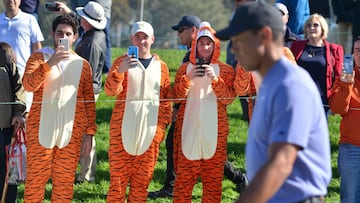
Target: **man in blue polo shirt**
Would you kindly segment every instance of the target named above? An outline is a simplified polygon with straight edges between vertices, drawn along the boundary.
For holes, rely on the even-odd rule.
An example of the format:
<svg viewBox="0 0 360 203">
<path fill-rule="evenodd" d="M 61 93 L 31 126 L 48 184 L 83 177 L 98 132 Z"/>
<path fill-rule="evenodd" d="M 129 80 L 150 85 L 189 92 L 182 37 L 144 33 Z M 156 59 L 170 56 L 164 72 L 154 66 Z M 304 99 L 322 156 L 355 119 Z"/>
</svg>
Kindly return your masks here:
<svg viewBox="0 0 360 203">
<path fill-rule="evenodd" d="M 278 10 L 270 4 L 261 1 L 245 3 L 238 8 L 233 19 L 227 28 L 216 33 L 221 40 L 231 38 L 233 44 L 231 50 L 246 69 L 250 71 L 257 71 L 261 77 L 262 83 L 257 98 L 252 120 L 250 124 L 248 139 L 246 147 L 246 168 L 250 183 L 248 187 L 241 195 L 237 202 L 272 202 L 276 203 L 289 202 L 323 202 L 331 176 L 330 144 L 327 123 L 319 93 L 309 74 L 286 59 L 283 55 L 283 36 L 285 29 L 281 16 Z"/>
</svg>

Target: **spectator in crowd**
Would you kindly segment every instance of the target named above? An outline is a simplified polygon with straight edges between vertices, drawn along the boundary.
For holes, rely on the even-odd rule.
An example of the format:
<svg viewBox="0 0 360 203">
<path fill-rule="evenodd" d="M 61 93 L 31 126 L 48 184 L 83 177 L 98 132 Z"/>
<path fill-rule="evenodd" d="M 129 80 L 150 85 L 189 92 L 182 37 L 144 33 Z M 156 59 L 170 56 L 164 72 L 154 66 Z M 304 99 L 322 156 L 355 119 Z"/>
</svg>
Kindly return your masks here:
<svg viewBox="0 0 360 203">
<path fill-rule="evenodd" d="M 346 54 L 350 54 L 351 52 L 351 47 L 348 42 L 351 40 L 351 34 L 352 26 L 351 22 L 352 18 L 351 12 L 347 12 L 344 8 L 342 0 L 332 0 L 332 6 L 334 13 L 336 17 L 337 31 L 337 41 L 342 47 L 343 45 L 344 53 Z"/>
<path fill-rule="evenodd" d="M 16 203 L 17 185 L 9 184 L 5 184 L 7 173 L 7 155 L 6 146 L 10 144 L 12 135 L 20 128 L 24 127 L 25 119 L 25 97 L 20 76 L 17 69 L 16 62 L 16 56 L 10 45 L 4 42 L 0 42 L 0 82 L 1 86 L 0 91 L 0 102 L 6 103 L 7 102 L 15 102 L 11 105 L 0 104 L 0 112 L 1 116 L 0 123 L 0 199 L 7 203 Z"/>
<path fill-rule="evenodd" d="M 305 35 L 305 40 L 293 42 L 291 49 L 294 55 L 298 65 L 302 67 L 309 72 L 319 90 L 324 107 L 325 113 L 328 114 L 329 110 L 328 99 L 331 94 L 331 88 L 335 79 L 339 77 L 341 72 L 344 54 L 341 46 L 333 43 L 329 43 L 326 39 L 328 34 L 328 25 L 324 17 L 318 14 L 312 14 L 307 20 L 304 25 Z"/>
<path fill-rule="evenodd" d="M 30 56 L 32 52 L 36 51 L 42 47 L 41 43 L 44 39 L 38 23 L 34 16 L 31 15 L 20 10 L 19 8 L 21 0 L 3 0 L 3 4 L 5 9 L 4 13 L 0 14 L 0 40 L 9 44 L 15 52 L 17 64 L 18 72 L 22 79 L 25 69 L 26 62 Z M 29 111 L 33 97 L 31 93 L 26 92 L 26 101 L 27 111 Z"/>
<path fill-rule="evenodd" d="M 284 46 L 290 49 L 293 42 L 301 39 L 301 38 L 290 30 L 289 26 L 287 26 L 289 18 L 289 13 L 287 8 L 286 5 L 285 5 L 281 3 L 275 3 L 274 6 L 281 12 L 282 18 L 283 21 L 286 26 L 286 29 L 284 37 Z"/>
<path fill-rule="evenodd" d="M 107 74 L 111 66 L 111 43 L 110 32 L 111 12 L 112 0 L 92 0 L 98 3 L 104 8 L 106 20 L 107 23 L 106 24 L 104 31 L 106 35 L 106 53 L 105 62 L 103 68 L 103 72 Z M 71 8 L 75 11 L 77 7 L 83 7 L 91 0 L 71 0 L 70 3 Z"/>
<path fill-rule="evenodd" d="M 95 110 L 94 93 L 92 83 L 91 67 L 87 61 L 76 54 L 70 48 L 77 38 L 77 31 L 79 27 L 79 23 L 75 16 L 70 14 L 67 14 L 56 17 L 52 24 L 52 36 L 55 50 L 49 48 L 45 48 L 31 55 L 27 63 L 23 81 L 24 89 L 30 92 L 34 92 L 34 102 L 30 110 L 26 128 L 27 138 L 27 178 L 25 183 L 24 202 L 41 202 L 44 200 L 45 186 L 50 177 L 52 181 L 52 188 L 51 201 L 62 202 L 71 202 L 73 195 L 73 186 L 75 174 L 79 159 L 80 153 L 85 157 L 90 155 L 92 144 L 92 140 L 96 130 L 95 118 L 96 114 Z M 64 46 L 59 44 L 61 40 L 68 40 L 69 50 L 65 50 Z M 82 139 L 85 132 L 86 137 Z"/>
<path fill-rule="evenodd" d="M 253 116 L 249 129 L 249 133 L 246 148 L 246 165 L 250 183 L 246 190 L 242 193 L 237 202 L 323 202 L 331 176 L 330 146 L 326 118 L 323 112 L 319 93 L 313 81 L 307 72 L 292 63 L 283 56 L 283 38 L 284 26 L 279 13 L 274 7 L 267 3 L 261 1 L 244 3 L 238 9 L 228 27 L 216 33 L 220 39 L 226 39 L 230 37 L 233 42 L 232 52 L 247 70 L 257 71 L 262 78 L 261 88 L 258 94 Z"/>
<path fill-rule="evenodd" d="M 189 62 L 182 64 L 178 70 L 175 79 L 173 91 L 174 99 L 179 99 L 186 98 L 186 100 L 176 100 L 180 105 L 176 123 L 174 138 L 174 153 L 176 178 L 174 188 L 174 195 L 173 199 L 174 203 L 179 202 L 191 202 L 193 188 L 199 177 L 201 177 L 203 188 L 203 193 L 202 202 L 221 202 L 222 181 L 227 154 L 227 147 L 228 125 L 226 106 L 232 102 L 235 96 L 233 85 L 235 75 L 232 67 L 219 61 L 220 53 L 220 42 L 215 36 L 215 32 L 207 22 L 203 22 L 200 26 L 197 36 L 193 39 Z"/>
<path fill-rule="evenodd" d="M 134 23 L 131 29 L 131 41 L 133 45 L 138 47 L 138 59 L 126 54 L 117 58 L 114 62 L 108 75 L 105 85 L 105 91 L 108 96 L 116 96 L 116 100 L 113 110 L 112 117 L 110 123 L 110 145 L 108 154 L 109 158 L 110 172 L 110 185 L 107 198 L 107 202 L 126 202 L 126 187 L 130 185 L 129 193 L 127 197 L 127 202 L 146 202 L 148 195 L 147 188 L 152 178 L 156 162 L 158 157 L 160 144 L 164 138 L 165 129 L 171 120 L 170 82 L 169 70 L 167 66 L 158 56 L 151 53 L 151 47 L 155 40 L 154 31 L 152 25 L 144 21 L 139 21 Z"/>
<path fill-rule="evenodd" d="M 75 52 L 80 56 L 84 58 L 89 62 L 92 69 L 92 74 L 94 91 L 95 103 L 100 95 L 102 84 L 102 72 L 105 60 L 106 50 L 106 36 L 103 30 L 106 25 L 106 18 L 104 14 L 104 10 L 101 5 L 93 1 L 89 1 L 84 7 L 78 7 L 76 10 L 78 14 L 81 18 L 80 22 L 81 26 L 84 30 L 81 40 L 77 45 Z M 79 174 L 77 178 L 77 182 L 81 183 L 85 180 L 91 182 L 95 182 L 96 164 L 97 160 L 96 155 L 96 144 L 93 136 L 92 144 L 93 143 L 90 155 L 86 157 L 80 156 L 80 163 L 81 169 Z"/>
<path fill-rule="evenodd" d="M 226 63 L 230 65 L 235 69 L 238 62 L 230 51 L 232 42 L 230 41 L 229 41 L 227 46 L 226 59 Z M 249 116 L 248 118 L 249 113 L 248 111 L 249 99 L 245 98 L 240 98 L 240 102 L 242 110 L 242 119 L 248 122 L 249 122 Z M 230 21 L 232 19 L 236 10 L 242 3 L 250 1 L 255 1 L 253 0 L 234 0 L 234 8 L 232 13 L 230 17 Z M 245 96 L 245 97 L 250 95 L 242 95 Z M 225 172 L 226 174 L 226 170 L 225 168 Z M 231 166 L 231 164 L 228 165 Z M 233 168 L 235 167 L 230 167 Z"/>
<path fill-rule="evenodd" d="M 32 15 L 38 20 L 38 12 L 39 2 L 40 4 L 39 0 L 21 0 L 20 7 L 21 11 L 28 13 Z"/>
<path fill-rule="evenodd" d="M 353 73 L 349 74 L 342 72 L 340 77 L 336 79 L 332 90 L 332 94 L 330 98 L 330 107 L 333 112 L 341 115 L 339 148 L 338 155 L 338 168 L 340 176 L 340 198 L 341 202 L 360 202 L 360 189 L 358 186 L 360 182 L 360 164 L 359 160 L 360 154 L 360 142 L 359 133 L 360 129 L 358 123 L 360 119 L 360 95 L 359 91 L 360 87 L 360 37 L 355 39 L 353 47 L 353 54 L 354 60 Z"/>
<path fill-rule="evenodd" d="M 358 15 L 360 12 L 360 1 L 355 0 L 341 0 L 342 3 L 346 12 L 351 13 L 352 19 L 352 41 L 354 41 L 359 35 L 360 37 L 360 15 Z"/>
<path fill-rule="evenodd" d="M 308 0 L 276 0 L 276 3 L 282 3 L 286 6 L 289 11 L 289 20 L 288 24 L 287 24 L 291 31 L 298 35 L 302 35 L 304 33 L 303 26 L 306 20 L 309 16 L 310 15 L 309 4 Z"/>
<path fill-rule="evenodd" d="M 320 14 L 321 15 L 326 19 L 329 21 L 330 17 L 330 5 L 329 0 L 308 0 L 309 2 L 310 15 L 316 13 Z"/>
<path fill-rule="evenodd" d="M 249 95 L 249 101 L 248 112 L 249 122 L 251 121 L 253 110 L 255 103 L 255 98 L 259 90 L 260 85 L 262 80 L 261 77 L 257 71 L 249 71 L 245 69 L 242 65 L 238 63 L 236 69 L 236 75 L 234 83 L 234 88 L 237 95 L 242 96 Z M 295 58 L 294 57 L 290 49 L 286 47 L 283 47 L 284 55 L 287 59 L 296 64 Z"/>
<path fill-rule="evenodd" d="M 167 159 L 166 178 L 164 182 L 164 186 L 160 190 L 148 193 L 149 198 L 169 197 L 173 197 L 173 189 L 175 180 L 174 159 L 173 154 L 174 146 L 173 144 L 175 123 L 179 106 L 178 104 L 174 104 L 172 112 L 172 122 L 167 135 L 166 139 Z M 182 17 L 178 24 L 171 27 L 173 30 L 178 32 L 178 36 L 181 44 L 187 46 L 188 50 L 183 59 L 182 63 L 188 62 L 190 54 L 192 41 L 195 36 L 201 22 L 197 16 L 191 15 L 187 15 Z"/>
</svg>

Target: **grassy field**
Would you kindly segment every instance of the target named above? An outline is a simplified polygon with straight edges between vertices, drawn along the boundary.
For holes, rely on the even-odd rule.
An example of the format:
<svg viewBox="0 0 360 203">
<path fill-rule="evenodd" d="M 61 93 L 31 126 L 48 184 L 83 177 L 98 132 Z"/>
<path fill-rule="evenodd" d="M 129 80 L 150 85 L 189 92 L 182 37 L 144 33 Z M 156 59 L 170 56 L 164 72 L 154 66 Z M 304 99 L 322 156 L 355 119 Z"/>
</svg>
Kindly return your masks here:
<svg viewBox="0 0 360 203">
<path fill-rule="evenodd" d="M 98 162 L 96 176 L 96 182 L 93 184 L 85 183 L 81 185 L 75 185 L 74 190 L 74 198 L 73 202 L 92 202 L 94 203 L 105 202 L 107 192 L 109 185 L 109 167 L 107 154 L 109 141 L 109 123 L 115 98 L 107 97 L 103 92 L 97 102 L 97 120 L 98 130 L 96 136 Z M 239 101 L 237 98 L 232 104 L 228 106 L 228 114 L 230 125 L 230 132 L 228 142 L 228 155 L 229 159 L 235 166 L 243 171 L 245 170 L 245 164 L 244 155 L 248 127 L 246 122 L 241 119 L 242 112 Z M 330 116 L 329 121 L 329 128 L 331 139 L 332 158 L 333 178 L 328 188 L 329 192 L 327 198 L 328 203 L 339 202 L 339 176 L 337 170 L 337 148 L 340 116 Z M 160 189 L 165 178 L 166 162 L 166 153 L 165 142 L 162 142 L 161 148 L 153 179 L 149 186 L 149 191 L 154 191 Z M 178 50 L 154 50 L 153 52 L 157 54 L 167 63 L 173 78 L 185 52 Z M 222 202 L 227 203 L 233 202 L 239 195 L 235 189 L 235 185 L 230 181 L 224 178 L 222 185 L 223 190 L 222 197 Z M 193 202 L 201 202 L 202 190 L 201 183 L 198 183 L 193 190 Z M 18 202 L 23 202 L 24 185 L 19 185 Z M 51 185 L 47 183 L 46 190 L 46 202 L 50 202 Z M 123 54 L 126 49 L 113 49 L 113 57 L 118 56 Z M 149 198 L 148 202 L 172 202 L 171 198 L 160 198 L 162 199 L 150 200 Z M 224 59 L 224 52 L 220 58 Z"/>
</svg>

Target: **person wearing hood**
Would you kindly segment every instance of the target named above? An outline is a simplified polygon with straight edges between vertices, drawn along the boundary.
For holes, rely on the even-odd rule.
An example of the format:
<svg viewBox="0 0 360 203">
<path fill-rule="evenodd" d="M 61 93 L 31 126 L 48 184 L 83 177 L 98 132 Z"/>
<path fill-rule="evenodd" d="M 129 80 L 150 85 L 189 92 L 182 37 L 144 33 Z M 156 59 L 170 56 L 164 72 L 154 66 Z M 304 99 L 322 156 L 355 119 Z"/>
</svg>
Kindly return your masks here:
<svg viewBox="0 0 360 203">
<path fill-rule="evenodd" d="M 175 128 L 174 141 L 174 154 L 176 178 L 175 181 L 173 202 L 190 202 L 193 188 L 197 181 L 198 177 L 201 177 L 203 185 L 203 193 L 202 202 L 221 202 L 223 172 L 227 154 L 228 121 L 227 116 L 226 106 L 234 100 L 235 96 L 235 92 L 233 88 L 233 84 L 235 76 L 234 69 L 229 65 L 219 61 L 220 51 L 220 42 L 215 36 L 215 32 L 207 21 L 201 24 L 198 32 L 192 43 L 192 49 L 190 55 L 190 61 L 181 65 L 177 72 L 173 89 L 173 96 L 180 105 Z"/>
</svg>

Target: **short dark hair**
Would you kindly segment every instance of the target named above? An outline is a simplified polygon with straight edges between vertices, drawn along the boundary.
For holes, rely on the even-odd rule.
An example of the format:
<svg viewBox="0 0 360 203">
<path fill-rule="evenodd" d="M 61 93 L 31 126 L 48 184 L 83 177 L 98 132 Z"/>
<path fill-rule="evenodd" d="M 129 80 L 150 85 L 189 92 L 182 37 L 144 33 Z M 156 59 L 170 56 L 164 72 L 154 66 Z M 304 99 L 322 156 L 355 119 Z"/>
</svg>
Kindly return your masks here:
<svg viewBox="0 0 360 203">
<path fill-rule="evenodd" d="M 57 16 L 54 20 L 52 24 L 52 30 L 54 33 L 56 29 L 59 24 L 65 24 L 70 25 L 73 29 L 75 35 L 78 32 L 80 25 L 78 18 L 73 14 L 71 13 L 69 14 L 64 14 Z"/>
<path fill-rule="evenodd" d="M 353 44 L 358 41 L 360 41 L 360 36 L 358 36 L 353 40 Z"/>
</svg>

